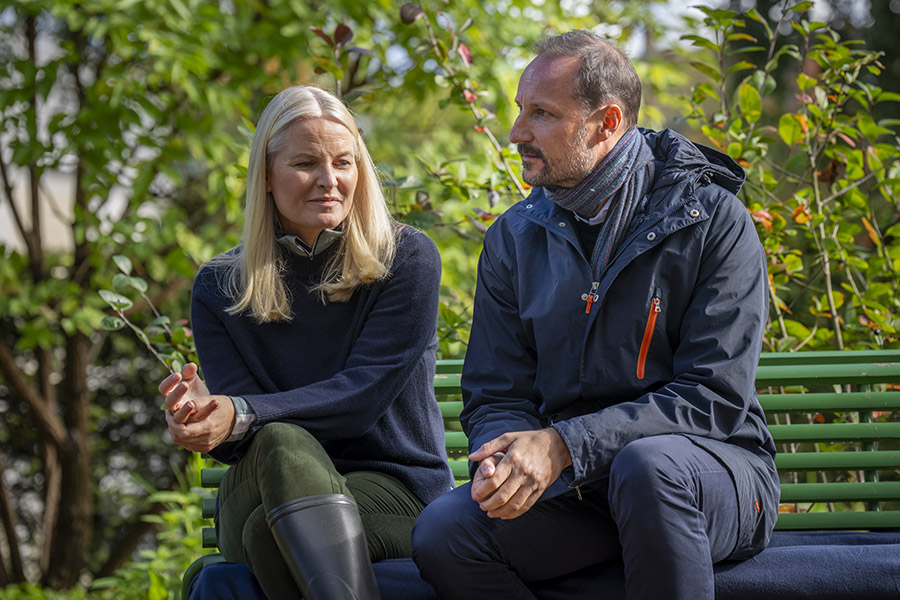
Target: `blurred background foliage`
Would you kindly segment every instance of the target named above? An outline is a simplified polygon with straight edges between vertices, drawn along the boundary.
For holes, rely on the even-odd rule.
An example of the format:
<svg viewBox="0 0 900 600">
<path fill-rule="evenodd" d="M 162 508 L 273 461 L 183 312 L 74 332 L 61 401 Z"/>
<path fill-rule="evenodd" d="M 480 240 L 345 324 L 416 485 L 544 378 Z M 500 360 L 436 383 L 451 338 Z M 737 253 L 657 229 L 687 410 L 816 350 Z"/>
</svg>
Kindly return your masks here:
<svg viewBox="0 0 900 600">
<path fill-rule="evenodd" d="M 156 386 L 170 368 L 190 359 L 189 286 L 199 264 L 239 241 L 245 168 L 254 121 L 268 100 L 287 84 L 314 83 L 340 94 L 356 114 L 384 178 L 386 196 L 397 218 L 425 230 L 440 247 L 444 266 L 439 329 L 441 358 L 462 357 L 467 339 L 476 264 L 483 233 L 497 215 L 526 194 L 516 154 L 505 138 L 517 112 L 512 100 L 519 73 L 531 58 L 531 44 L 548 33 L 586 27 L 608 37 L 630 54 L 645 85 L 641 126 L 671 127 L 735 157 L 749 174 L 741 197 L 754 219 L 769 258 L 772 303 L 766 350 L 897 347 L 900 226 L 897 209 L 900 53 L 893 39 L 900 27 L 900 0 L 874 2 L 722 0 L 689 11 L 676 1 L 424 0 L 420 3 L 282 0 L 0 0 L 0 224 L 10 233 L 0 241 L 0 592 L 4 598 L 176 598 L 180 574 L 199 550 L 199 503 L 195 480 L 203 458 L 173 448 L 165 431 Z M 110 332 L 130 326 L 138 336 Z"/>
</svg>

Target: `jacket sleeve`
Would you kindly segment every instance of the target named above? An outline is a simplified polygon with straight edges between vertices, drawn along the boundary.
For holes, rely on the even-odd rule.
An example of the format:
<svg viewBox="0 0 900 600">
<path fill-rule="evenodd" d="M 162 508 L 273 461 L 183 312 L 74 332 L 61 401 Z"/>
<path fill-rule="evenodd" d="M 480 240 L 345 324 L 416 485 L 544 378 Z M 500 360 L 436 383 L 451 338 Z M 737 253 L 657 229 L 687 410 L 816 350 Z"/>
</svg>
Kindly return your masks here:
<svg viewBox="0 0 900 600">
<path fill-rule="evenodd" d="M 538 407 L 533 400 L 536 363 L 536 355 L 519 318 L 512 275 L 516 270 L 510 266 L 511 253 L 496 252 L 496 247 L 500 244 L 501 224 L 497 222 L 488 232 L 480 258 L 475 296 L 473 321 L 462 378 L 464 408 L 459 419 L 469 439 L 469 449 L 474 450 L 506 432 L 541 429 L 541 422 Z M 470 464 L 471 475 L 477 465 Z"/>
<path fill-rule="evenodd" d="M 612 405 L 596 412 L 575 417 L 552 424 L 565 440 L 573 461 L 573 472 L 568 483 L 574 485 L 595 480 L 607 472 L 616 454 L 631 441 L 648 436 L 681 433 L 719 440 L 734 441 L 759 425 L 747 425 L 751 404 L 756 402 L 755 377 L 768 310 L 767 279 L 764 254 L 751 219 L 737 198 L 729 194 L 715 207 L 703 241 L 697 276 L 686 311 L 682 315 L 679 334 L 672 356 L 673 377 L 670 382 L 633 400 Z"/>
<path fill-rule="evenodd" d="M 241 441 L 221 445 L 209 454 L 225 463 L 238 460 L 255 433 L 268 422 L 284 421 L 301 425 L 321 441 L 358 438 L 378 421 L 406 385 L 423 356 L 434 345 L 441 271 L 440 257 L 434 245 L 424 234 L 407 232 L 400 236 L 418 237 L 413 249 L 397 256 L 388 279 L 381 284 L 375 300 L 342 370 L 331 377 L 302 387 L 270 393 L 263 391 L 242 358 L 215 309 L 200 300 L 193 303 L 192 310 L 197 346 L 205 376 L 213 392 L 241 396 L 255 412 L 257 418 Z"/>
</svg>

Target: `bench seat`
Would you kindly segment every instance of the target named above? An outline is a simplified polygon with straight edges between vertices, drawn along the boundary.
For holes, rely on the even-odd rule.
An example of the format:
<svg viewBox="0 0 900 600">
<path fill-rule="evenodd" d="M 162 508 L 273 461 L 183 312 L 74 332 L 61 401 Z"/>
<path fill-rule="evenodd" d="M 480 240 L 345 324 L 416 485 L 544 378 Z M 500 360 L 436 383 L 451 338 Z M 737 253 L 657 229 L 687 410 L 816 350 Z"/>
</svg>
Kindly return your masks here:
<svg viewBox="0 0 900 600">
<path fill-rule="evenodd" d="M 715 566 L 716 598 L 721 600 L 896 600 L 900 595 L 900 532 L 856 532 L 776 531 L 769 547 L 757 556 L 743 562 L 723 562 Z M 246 564 L 214 562 L 204 567 L 195 581 L 187 600 L 267 600 Z M 573 590 L 604 590 L 603 600 L 625 600 L 622 564 L 618 561 L 579 572 L 568 579 L 534 584 L 533 589 L 538 598 L 549 599 L 580 597 Z M 420 576 L 412 559 L 394 559 L 378 562 L 374 566 L 383 600 L 438 600 L 433 589 Z M 218 555 L 211 555 L 213 561 L 222 560 Z"/>
<path fill-rule="evenodd" d="M 900 423 L 893 420 L 900 408 L 900 350 L 872 351 L 765 353 L 761 356 L 757 379 L 758 394 L 778 449 L 776 463 L 782 482 L 781 510 L 770 547 L 750 560 L 716 564 L 716 597 L 731 600 L 875 600 L 900 597 Z M 197 560 L 185 573 L 182 597 L 188 600 L 224 599 L 263 600 L 264 596 L 245 565 L 222 562 L 221 556 L 212 553 Z M 468 479 L 467 440 L 457 421 L 461 408 L 459 382 L 462 360 L 439 361 L 434 385 L 445 422 L 445 437 L 449 463 L 458 483 Z M 564 580 L 534 583 L 538 598 L 562 598 L 573 590 L 603 589 L 607 599 L 624 598 L 622 563 L 609 563 L 580 572 Z M 384 600 L 430 600 L 437 597 L 409 558 L 375 563 L 375 569 Z M 203 487 L 217 487 L 224 473 L 225 467 L 205 469 L 200 475 Z M 203 530 L 203 547 L 216 547 L 214 529 Z M 216 503 L 211 497 L 203 502 L 204 515 L 211 517 Z"/>
</svg>

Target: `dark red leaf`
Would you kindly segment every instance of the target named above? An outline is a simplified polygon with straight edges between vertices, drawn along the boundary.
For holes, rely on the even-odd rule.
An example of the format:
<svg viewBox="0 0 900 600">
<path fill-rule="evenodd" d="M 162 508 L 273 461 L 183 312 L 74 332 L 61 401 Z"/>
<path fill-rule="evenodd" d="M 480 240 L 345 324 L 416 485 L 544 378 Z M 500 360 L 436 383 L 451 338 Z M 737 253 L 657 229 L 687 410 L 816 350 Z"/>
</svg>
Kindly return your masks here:
<svg viewBox="0 0 900 600">
<path fill-rule="evenodd" d="M 424 15 L 424 11 L 415 3 L 409 2 L 402 5 L 400 12 L 401 21 L 405 24 L 409 25 Z"/>
<path fill-rule="evenodd" d="M 326 34 L 322 29 L 315 27 L 310 26 L 309 29 L 321 38 L 326 41 L 330 47 L 334 48 L 335 45 L 331 37 Z"/>
<path fill-rule="evenodd" d="M 337 46 L 341 46 L 345 44 L 353 37 L 353 33 L 350 27 L 344 24 L 339 24 L 336 28 L 334 34 L 334 39 Z"/>
<path fill-rule="evenodd" d="M 466 68 L 470 68 L 472 64 L 472 52 L 466 44 L 460 43 L 458 49 L 459 54 Z"/>
</svg>

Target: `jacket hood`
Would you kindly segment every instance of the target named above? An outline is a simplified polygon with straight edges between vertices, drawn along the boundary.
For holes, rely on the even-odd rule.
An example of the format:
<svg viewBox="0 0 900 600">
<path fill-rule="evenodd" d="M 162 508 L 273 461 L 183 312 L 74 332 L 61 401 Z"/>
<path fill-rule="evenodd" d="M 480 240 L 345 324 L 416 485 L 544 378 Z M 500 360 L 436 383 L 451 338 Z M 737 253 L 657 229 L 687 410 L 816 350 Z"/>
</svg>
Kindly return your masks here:
<svg viewBox="0 0 900 600">
<path fill-rule="evenodd" d="M 715 183 L 733 194 L 737 194 L 745 179 L 744 171 L 731 157 L 709 147 L 694 143 L 682 135 L 669 129 L 658 131 L 639 128 L 645 140 L 653 152 L 660 167 L 660 176 L 657 182 L 658 187 L 671 185 L 684 178 L 698 177 L 705 174 Z"/>
</svg>

